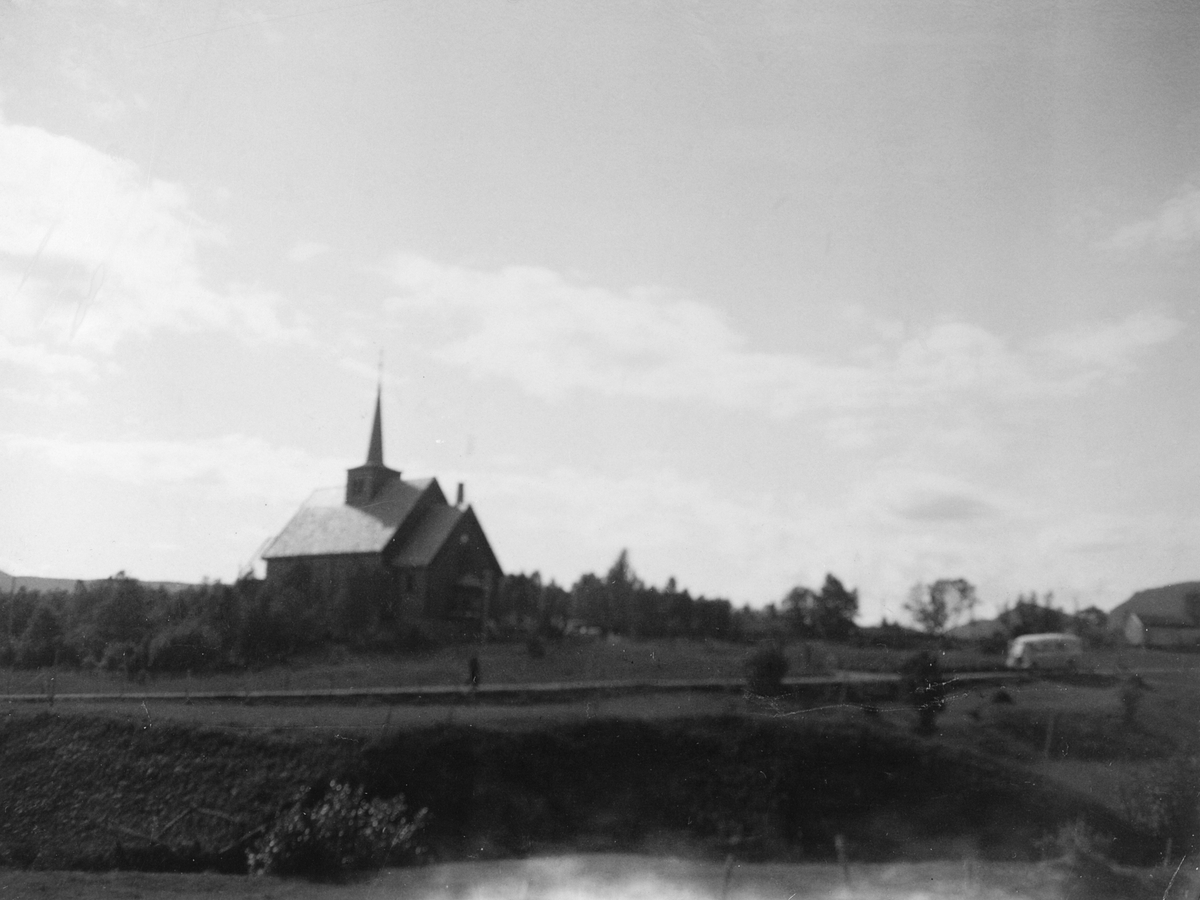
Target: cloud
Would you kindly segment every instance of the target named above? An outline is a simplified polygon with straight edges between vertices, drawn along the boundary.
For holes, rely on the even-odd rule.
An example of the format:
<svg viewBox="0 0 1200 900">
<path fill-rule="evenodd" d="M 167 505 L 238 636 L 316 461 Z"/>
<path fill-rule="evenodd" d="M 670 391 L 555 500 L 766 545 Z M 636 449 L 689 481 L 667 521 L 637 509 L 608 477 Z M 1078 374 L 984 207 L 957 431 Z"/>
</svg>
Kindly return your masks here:
<svg viewBox="0 0 1200 900">
<path fill-rule="evenodd" d="M 11 364 L 68 368 L 61 358 L 110 353 L 121 340 L 166 329 L 177 331 L 222 330 L 251 342 L 299 342 L 311 339 L 306 324 L 295 315 L 286 316 L 280 296 L 238 284 L 215 287 L 205 279 L 201 257 L 224 244 L 222 231 L 193 212 L 188 194 L 181 186 L 148 176 L 130 162 L 102 152 L 72 138 L 0 119 L 0 315 L 0 330 L 9 342 L 3 358 Z"/>
<path fill-rule="evenodd" d="M 845 499 L 845 507 L 852 518 L 889 536 L 888 543 L 903 535 L 917 533 L 934 536 L 937 541 L 944 541 L 948 535 L 970 533 L 974 539 L 983 533 L 1016 526 L 1027 515 L 1023 505 L 1007 493 L 967 476 L 954 476 L 940 469 L 928 448 L 923 447 L 912 459 L 880 460 L 871 474 L 858 482 Z"/>
<path fill-rule="evenodd" d="M 671 466 L 616 475 L 562 466 L 539 472 L 497 470 L 465 473 L 469 500 L 477 508 L 504 566 L 512 571 L 537 569 L 570 585 L 582 571 L 604 571 L 622 549 L 628 549 L 635 569 L 648 583 L 661 584 L 673 576 L 690 589 L 723 595 L 740 603 L 776 601 L 790 586 L 792 562 L 781 565 L 780 559 L 795 558 L 797 548 L 804 548 L 803 559 L 818 565 L 839 557 L 822 532 L 825 523 L 815 523 L 769 495 L 725 495 L 708 481 L 688 477 Z M 544 561 L 556 560 L 560 568 L 547 572 Z M 818 578 L 822 572 L 802 570 L 799 576 Z"/>
<path fill-rule="evenodd" d="M 1154 215 L 1147 219 L 1121 227 L 1106 240 L 1099 244 L 1099 248 L 1121 251 L 1132 251 L 1145 248 L 1172 249 L 1194 243 L 1200 236 L 1200 187 L 1188 183 L 1176 195 L 1165 202 Z"/>
<path fill-rule="evenodd" d="M 1200 517 L 1181 522 L 1170 516 L 1122 515 L 1045 503 L 1042 497 L 1014 487 L 1000 488 L 915 467 L 881 464 L 873 475 L 837 498 L 821 500 L 800 492 L 723 491 L 720 486 L 669 467 L 613 475 L 561 465 L 534 473 L 502 469 L 452 473 L 468 483 L 468 498 L 478 511 L 506 571 L 538 571 L 569 587 L 582 572 L 604 572 L 624 547 L 634 568 L 647 583 L 662 584 L 671 576 L 693 591 L 756 605 L 779 601 L 793 585 L 818 586 L 828 571 L 861 590 L 863 622 L 899 615 L 908 588 L 916 582 L 963 576 L 977 585 L 988 612 L 1028 589 L 1064 591 L 1071 586 L 1087 591 L 1086 602 L 1111 606 L 1166 566 L 1164 560 L 1192 558 Z M 1106 553 L 1097 552 L 1102 541 L 1111 549 Z M 1167 550 L 1190 542 L 1188 550 Z"/>
<path fill-rule="evenodd" d="M 717 309 L 661 289 L 639 287 L 619 292 L 569 279 L 547 269 L 515 266 L 491 271 L 444 265 L 411 256 L 399 256 L 384 268 L 399 292 L 384 303 L 386 311 L 421 333 L 426 352 L 479 378 L 508 378 L 533 395 L 554 402 L 575 391 L 667 401 L 700 401 L 787 418 L 815 410 L 837 414 L 840 440 L 851 446 L 858 440 L 855 414 L 919 407 L 953 399 L 1012 402 L 1075 396 L 1100 379 L 1128 374 L 1141 351 L 1171 339 L 1182 326 L 1168 317 L 1139 314 L 1122 321 L 1084 324 L 1073 330 L 1018 345 L 971 323 L 945 322 L 905 334 L 886 327 L 871 329 L 869 347 L 858 342 L 843 358 L 755 350 Z"/>
<path fill-rule="evenodd" d="M 83 97 L 88 98 L 87 108 L 91 116 L 102 121 L 111 122 L 120 118 L 126 113 L 128 106 L 98 76 L 94 69 L 79 60 L 74 53 L 68 52 L 61 63 L 60 70 L 62 75 Z"/>
<path fill-rule="evenodd" d="M 973 496 L 953 493 L 930 492 L 910 498 L 908 502 L 897 509 L 898 514 L 913 521 L 939 523 L 944 522 L 959 523 L 987 518 L 996 511 L 991 505 Z"/>
<path fill-rule="evenodd" d="M 327 244 L 314 241 L 300 241 L 292 247 L 288 254 L 288 260 L 297 263 L 304 263 L 329 252 L 331 248 Z"/>
<path fill-rule="evenodd" d="M 1069 392 L 1080 390 L 1096 380 L 1127 375 L 1137 369 L 1137 357 L 1153 347 L 1167 343 L 1182 331 L 1183 323 L 1177 319 L 1156 313 L 1136 313 L 1120 320 L 1096 323 L 1048 335 L 1034 342 L 1032 350 L 1043 358 L 1048 368 L 1057 374 L 1064 388 Z"/>
<path fill-rule="evenodd" d="M 0 449 L 13 456 L 35 457 L 65 472 L 141 486 L 164 486 L 236 497 L 259 497 L 274 500 L 294 500 L 308 494 L 314 486 L 340 476 L 345 464 L 341 461 L 318 459 L 298 449 L 275 447 L 259 438 L 235 434 L 195 441 L 141 440 L 76 440 L 17 434 L 0 435 Z"/>
<path fill-rule="evenodd" d="M 25 345 L 12 342 L 3 335 L 0 335 L 0 360 L 45 375 L 53 375 L 66 373 L 85 374 L 91 373 L 95 365 L 89 360 L 72 354 L 57 352 L 46 347 L 34 344 Z"/>
</svg>

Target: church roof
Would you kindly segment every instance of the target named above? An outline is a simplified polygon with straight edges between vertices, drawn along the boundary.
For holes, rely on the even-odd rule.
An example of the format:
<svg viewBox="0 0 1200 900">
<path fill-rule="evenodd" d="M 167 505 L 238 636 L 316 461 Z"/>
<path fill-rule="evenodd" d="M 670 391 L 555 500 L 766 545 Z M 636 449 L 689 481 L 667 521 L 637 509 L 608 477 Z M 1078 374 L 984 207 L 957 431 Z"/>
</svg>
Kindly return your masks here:
<svg viewBox="0 0 1200 900">
<path fill-rule="evenodd" d="M 433 506 L 421 518 L 414 533 L 408 538 L 393 559 L 393 564 L 400 566 L 426 566 L 430 564 L 464 515 L 464 511 L 452 506 Z"/>
<path fill-rule="evenodd" d="M 372 501 L 362 507 L 345 504 L 343 490 L 338 488 L 319 489 L 309 498 L 262 554 L 263 559 L 290 557 L 381 552 L 402 524 L 415 509 L 422 494 L 437 482 L 433 479 L 407 481 L 396 478 L 384 485 Z"/>
</svg>

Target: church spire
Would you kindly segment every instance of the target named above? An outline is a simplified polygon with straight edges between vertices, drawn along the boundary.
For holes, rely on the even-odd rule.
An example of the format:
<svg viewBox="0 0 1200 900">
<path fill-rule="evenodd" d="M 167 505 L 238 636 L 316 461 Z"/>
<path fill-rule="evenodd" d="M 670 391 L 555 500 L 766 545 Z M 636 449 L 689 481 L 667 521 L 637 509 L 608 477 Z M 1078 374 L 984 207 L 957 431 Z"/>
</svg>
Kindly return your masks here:
<svg viewBox="0 0 1200 900">
<path fill-rule="evenodd" d="M 349 505 L 362 507 L 370 503 L 384 486 L 394 479 L 399 478 L 401 473 L 386 467 L 383 460 L 381 397 L 381 382 L 377 389 L 374 417 L 366 461 L 361 465 L 348 470 L 345 501 Z"/>
<path fill-rule="evenodd" d="M 381 384 L 377 390 L 377 395 L 374 419 L 366 461 L 366 465 L 374 465 L 383 466 L 383 454 L 381 420 Z"/>
</svg>

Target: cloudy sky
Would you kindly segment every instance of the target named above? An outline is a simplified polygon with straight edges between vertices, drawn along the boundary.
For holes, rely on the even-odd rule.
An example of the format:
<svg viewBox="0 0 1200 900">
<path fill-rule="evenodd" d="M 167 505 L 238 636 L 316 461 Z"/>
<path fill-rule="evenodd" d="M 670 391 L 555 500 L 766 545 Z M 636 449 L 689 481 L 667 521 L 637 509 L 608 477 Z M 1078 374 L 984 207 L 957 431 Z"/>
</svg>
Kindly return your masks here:
<svg viewBox="0 0 1200 900">
<path fill-rule="evenodd" d="M 1200 341 L 1195 313 L 1200 268 L 1200 14 L 1192 3 L 721 2 L 599 3 L 379 0 L 12 2 L 0 8 L 0 566 L 13 574 L 189 580 L 235 577 L 315 487 L 338 484 L 364 458 L 381 352 L 387 462 L 407 475 L 464 483 L 504 568 L 572 582 L 584 571 L 604 571 L 624 546 L 641 577 L 760 606 L 831 571 L 861 590 L 865 621 L 897 615 L 912 582 L 962 576 L 978 584 L 986 611 L 1027 590 L 1053 590 L 1064 604 L 1111 606 L 1139 587 L 1200 577 Z"/>
</svg>

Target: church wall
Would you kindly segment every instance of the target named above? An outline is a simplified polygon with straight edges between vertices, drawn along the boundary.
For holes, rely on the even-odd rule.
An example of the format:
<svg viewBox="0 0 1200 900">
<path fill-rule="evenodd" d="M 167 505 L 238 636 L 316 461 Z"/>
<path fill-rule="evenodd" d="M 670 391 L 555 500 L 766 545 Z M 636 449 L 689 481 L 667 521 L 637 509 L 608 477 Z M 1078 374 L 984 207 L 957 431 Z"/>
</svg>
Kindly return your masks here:
<svg viewBox="0 0 1200 900">
<path fill-rule="evenodd" d="M 478 523 L 472 515 L 461 521 L 427 571 L 428 584 L 427 615 L 437 617 L 464 613 L 463 602 L 457 583 L 464 576 L 474 576 L 482 584 L 497 585 L 501 573 L 494 566 L 491 555 L 486 549 L 486 540 Z M 474 599 L 472 613 L 479 615 L 482 595 Z"/>
<path fill-rule="evenodd" d="M 340 585 L 359 574 L 380 574 L 386 572 L 379 555 L 372 554 L 349 554 L 280 558 L 268 560 L 266 578 L 268 585 L 283 585 L 294 579 L 308 579 L 312 590 L 322 599 L 329 601 L 334 598 Z"/>
</svg>

